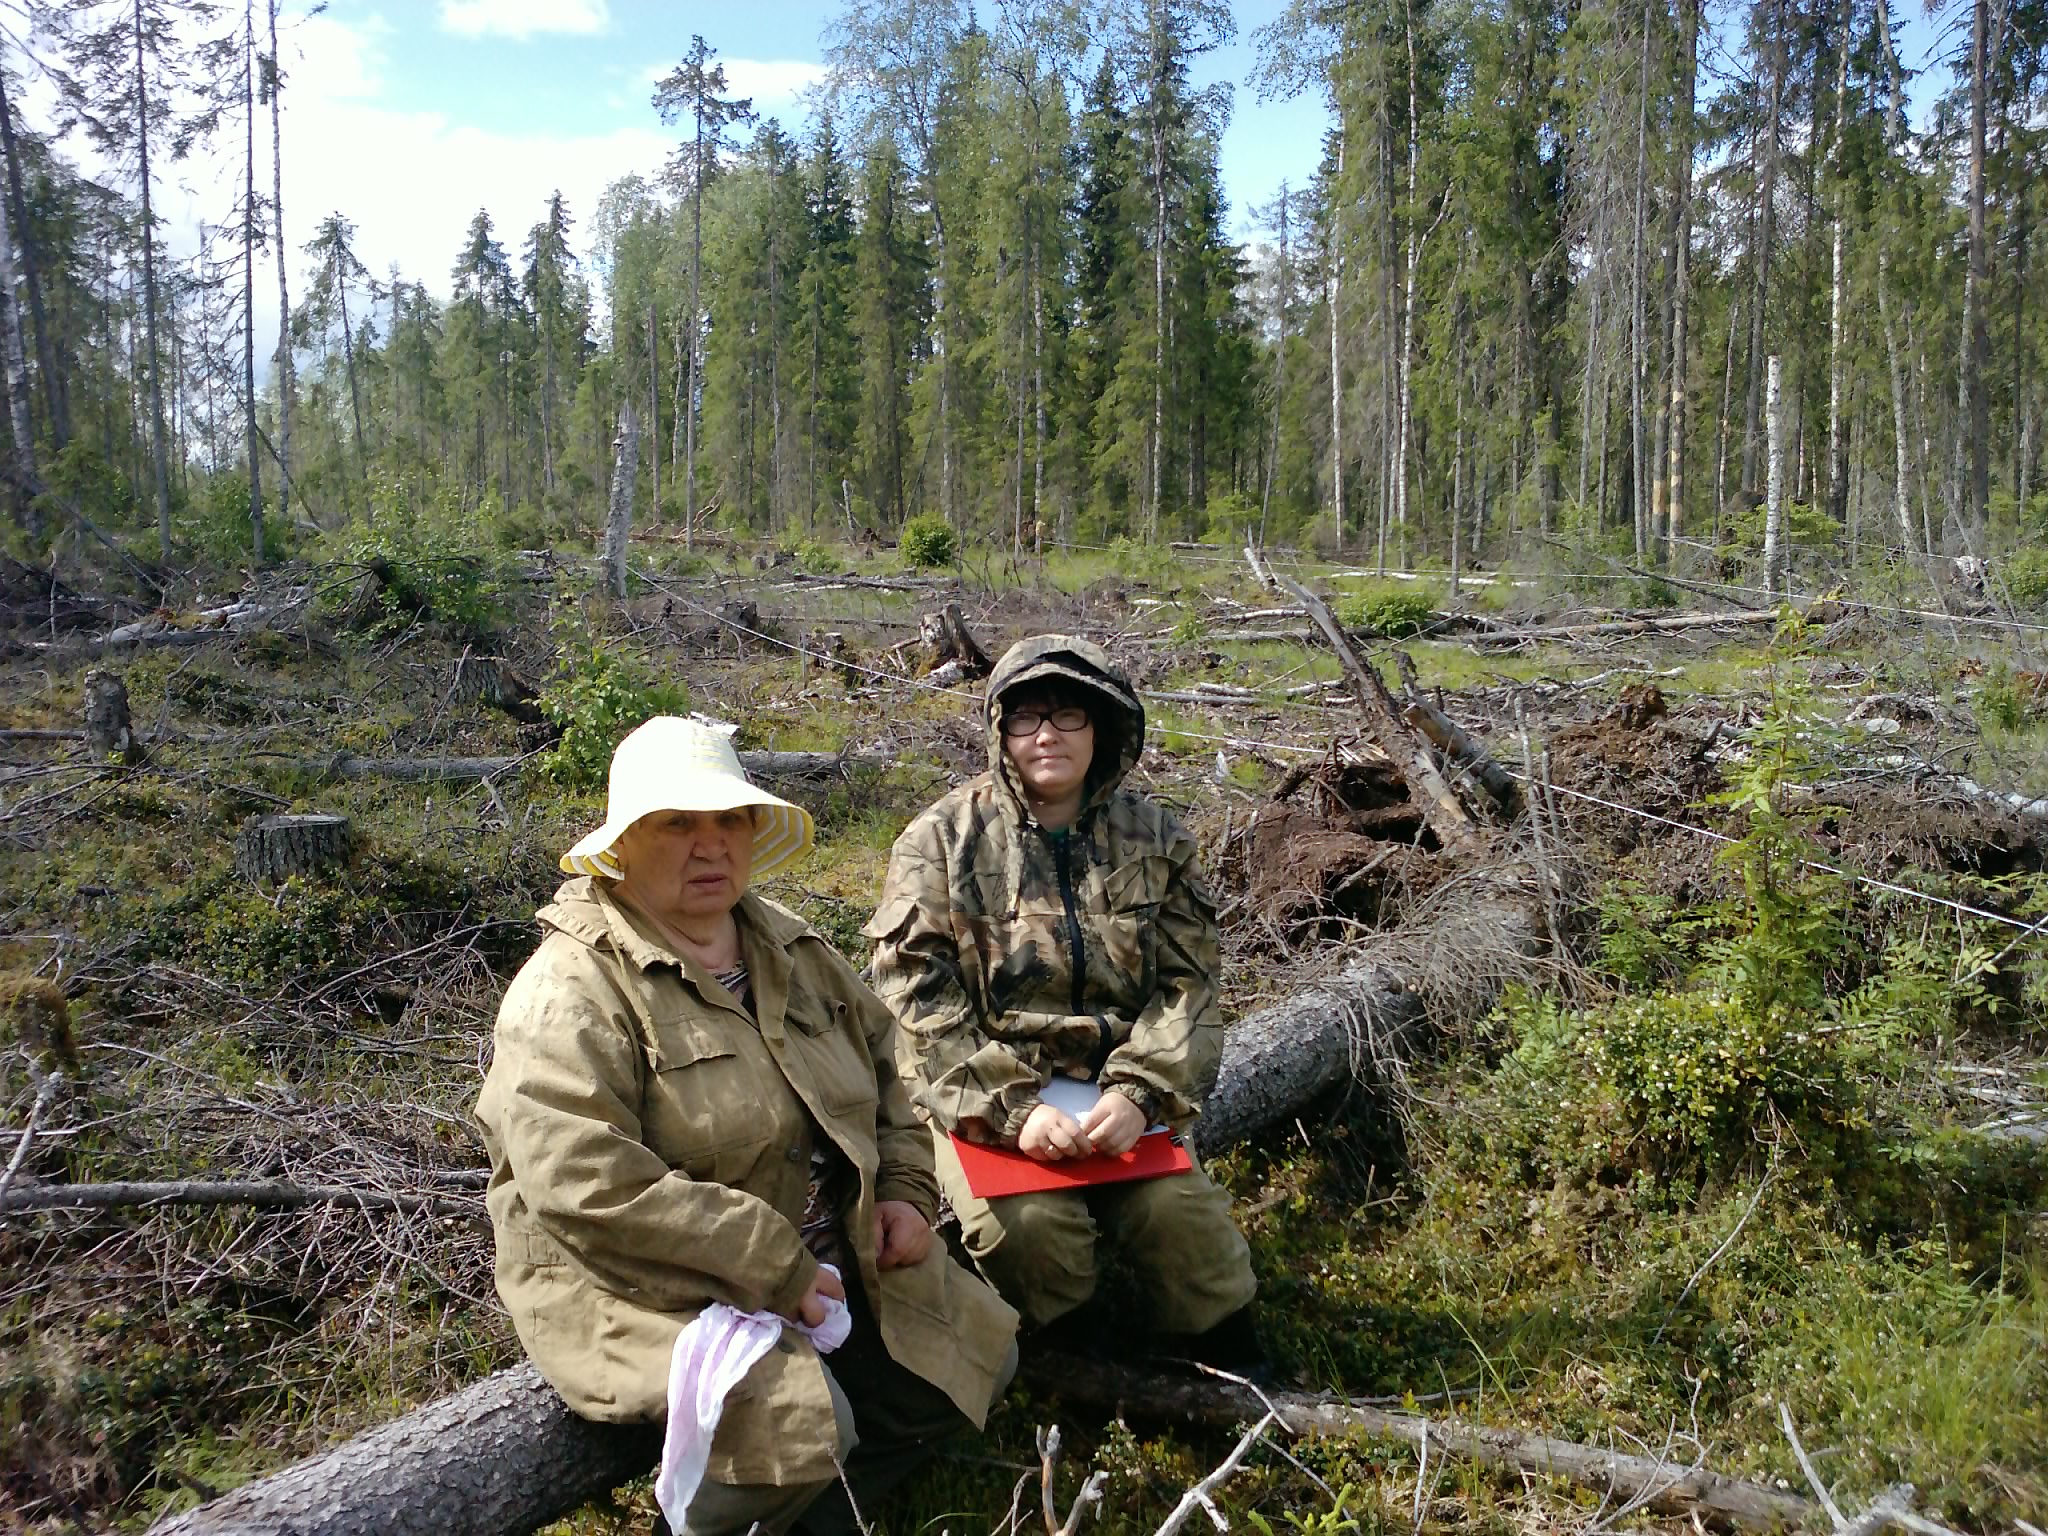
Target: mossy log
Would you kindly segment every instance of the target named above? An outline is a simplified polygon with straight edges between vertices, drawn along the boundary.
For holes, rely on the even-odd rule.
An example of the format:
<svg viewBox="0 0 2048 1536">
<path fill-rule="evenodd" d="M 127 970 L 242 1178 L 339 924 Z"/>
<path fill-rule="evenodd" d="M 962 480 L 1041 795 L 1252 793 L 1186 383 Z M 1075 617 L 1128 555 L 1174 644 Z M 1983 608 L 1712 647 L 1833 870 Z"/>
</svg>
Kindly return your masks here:
<svg viewBox="0 0 2048 1536">
<path fill-rule="evenodd" d="M 299 814 L 249 818 L 242 824 L 234 849 L 234 866 L 237 873 L 247 880 L 281 880 L 293 875 L 311 875 L 345 860 L 353 844 L 351 823 L 345 816 L 321 814 Z"/>
<path fill-rule="evenodd" d="M 509 1536 L 537 1529 L 651 1469 L 659 1449 L 653 1433 L 587 1424 L 570 1414 L 530 1365 L 521 1365 L 160 1526 L 160 1536 L 356 1536 L 361 1533 Z M 1205 1149 L 1225 1146 L 1302 1110 L 1319 1095 L 1354 1076 L 1398 1075 L 1400 1059 L 1431 1012 L 1474 1014 L 1490 1006 L 1504 980 L 1527 973 L 1543 942 L 1530 875 L 1516 864 L 1454 882 L 1422 927 L 1361 944 L 1352 963 L 1325 983 L 1242 1020 L 1231 1030 L 1196 1138 Z"/>
</svg>

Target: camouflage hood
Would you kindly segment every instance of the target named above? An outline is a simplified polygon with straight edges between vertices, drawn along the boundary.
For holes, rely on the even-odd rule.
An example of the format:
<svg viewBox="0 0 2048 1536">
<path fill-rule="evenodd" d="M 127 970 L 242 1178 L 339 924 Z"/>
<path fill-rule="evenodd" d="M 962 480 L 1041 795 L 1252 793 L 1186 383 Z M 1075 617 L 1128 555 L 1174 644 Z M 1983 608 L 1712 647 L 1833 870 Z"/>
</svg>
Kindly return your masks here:
<svg viewBox="0 0 2048 1536">
<path fill-rule="evenodd" d="M 991 773 L 1015 809 L 1022 813 L 1027 802 L 1004 749 L 1000 726 L 1004 695 L 1031 683 L 1063 683 L 1089 692 L 1096 726 L 1096 750 L 1082 807 L 1084 813 L 1111 798 L 1137 763 L 1144 745 L 1144 710 L 1130 679 L 1101 646 L 1078 637 L 1050 633 L 1019 641 L 1002 656 L 987 682 L 984 710 L 985 735 Z"/>
</svg>

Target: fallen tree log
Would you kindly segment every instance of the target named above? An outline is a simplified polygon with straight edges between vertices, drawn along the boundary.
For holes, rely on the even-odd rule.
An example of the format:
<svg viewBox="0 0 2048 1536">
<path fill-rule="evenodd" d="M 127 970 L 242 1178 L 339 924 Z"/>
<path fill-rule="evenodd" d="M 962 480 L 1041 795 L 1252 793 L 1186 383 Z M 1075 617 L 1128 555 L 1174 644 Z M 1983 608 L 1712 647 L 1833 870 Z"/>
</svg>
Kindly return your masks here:
<svg viewBox="0 0 2048 1536">
<path fill-rule="evenodd" d="M 1257 1392 L 1248 1387 L 1206 1375 L 1142 1373 L 1093 1359 L 1064 1356 L 1026 1364 L 1026 1379 L 1052 1397 L 1092 1412 L 1160 1422 L 1234 1428 L 1273 1411 L 1292 1434 L 1343 1434 L 1356 1431 L 1398 1439 L 1412 1445 L 1504 1471 L 1558 1479 L 1602 1491 L 1618 1502 L 1678 1516 L 1695 1512 L 1719 1526 L 1762 1531 L 1797 1528 L 1815 1509 L 1805 1498 L 1668 1459 L 1629 1454 L 1527 1432 L 1491 1428 L 1290 1391 Z"/>
<path fill-rule="evenodd" d="M 0 1216 L 29 1212 L 131 1209 L 173 1205 L 270 1209 L 300 1209 L 321 1205 L 349 1206 L 364 1210 L 445 1217 L 487 1226 L 487 1220 L 473 1201 L 340 1186 L 307 1186 L 271 1181 L 217 1181 L 187 1180 L 72 1184 L 38 1184 L 0 1194 Z"/>
<path fill-rule="evenodd" d="M 1522 629 L 1491 629 L 1478 631 L 1466 643 L 1478 646 L 1506 646 L 1546 640 L 1575 640 L 1668 633 L 1680 633 L 1697 629 L 1765 625 L 1778 623 L 1779 614 L 1775 609 L 1729 613 L 1683 614 L 1659 618 L 1637 617 Z M 1810 623 L 1826 623 L 1840 616 L 1841 605 L 1830 600 L 1820 600 L 1802 611 L 1799 617 Z"/>
<path fill-rule="evenodd" d="M 346 779 L 383 778 L 403 782 L 431 782 L 497 778 L 527 765 L 532 755 L 520 757 L 376 758 L 341 752 L 328 759 L 299 763 L 305 772 Z M 737 755 L 749 775 L 766 778 L 816 778 L 832 776 L 852 767 L 886 766 L 892 759 L 870 754 L 806 752 L 742 751 Z"/>
<path fill-rule="evenodd" d="M 650 1470 L 660 1448 L 653 1432 L 592 1425 L 572 1416 L 531 1365 L 522 1364 L 154 1528 L 158 1536 L 340 1536 L 523 1536 Z M 1506 864 L 1446 883 L 1409 928 L 1361 944 L 1353 961 L 1326 982 L 1240 1020 L 1226 1038 L 1219 1074 L 1196 1130 L 1201 1146 L 1219 1148 L 1302 1111 L 1317 1096 L 1357 1076 L 1397 1095 L 1405 1091 L 1404 1066 L 1426 1021 L 1485 1011 L 1509 979 L 1531 979 L 1544 949 L 1533 875 L 1520 865 Z"/>
<path fill-rule="evenodd" d="M 576 1417 L 529 1363 L 496 1375 L 152 1528 L 160 1536 L 505 1536 L 534 1530 L 648 1472 L 660 1454 L 660 1427 L 600 1425 Z"/>
</svg>

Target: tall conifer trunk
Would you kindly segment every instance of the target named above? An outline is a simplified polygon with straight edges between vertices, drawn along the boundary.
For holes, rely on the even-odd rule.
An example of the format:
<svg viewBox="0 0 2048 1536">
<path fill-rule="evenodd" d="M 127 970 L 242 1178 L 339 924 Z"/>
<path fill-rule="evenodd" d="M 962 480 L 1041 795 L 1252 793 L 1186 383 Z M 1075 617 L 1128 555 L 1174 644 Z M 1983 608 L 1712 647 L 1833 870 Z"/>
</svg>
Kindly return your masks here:
<svg viewBox="0 0 2048 1536">
<path fill-rule="evenodd" d="M 158 338 L 158 311 L 148 126 L 149 102 L 146 75 L 146 46 L 141 0 L 133 0 L 133 15 L 143 255 L 144 301 L 148 372 L 147 399 L 150 418 L 151 454 L 161 558 L 170 561 L 172 540 L 170 489 L 166 456 Z"/>
<path fill-rule="evenodd" d="M 42 294 L 38 256 L 23 190 L 19 152 L 13 127 L 10 101 L 7 95 L 4 71 L 0 71 L 0 151 L 4 151 L 7 180 L 5 191 L 13 227 L 21 248 L 21 274 L 25 283 L 41 385 L 50 421 L 52 444 L 61 451 L 70 438 L 68 389 L 64 370 L 59 366 Z"/>
<path fill-rule="evenodd" d="M 0 198 L 0 343 L 4 343 L 5 385 L 14 456 L 23 483 L 19 487 L 20 520 L 32 535 L 41 532 L 33 508 L 33 490 L 38 478 L 26 354 L 22 336 L 21 313 L 17 297 L 12 235 L 5 200 Z"/>
<path fill-rule="evenodd" d="M 245 0 L 245 173 L 243 233 L 245 278 L 243 300 L 245 432 L 249 479 L 249 505 L 253 558 L 259 566 L 265 558 L 265 545 L 255 370 L 254 310 L 254 258 L 257 234 L 254 186 L 254 141 L 256 110 L 256 57 L 253 22 L 254 0 Z"/>
<path fill-rule="evenodd" d="M 1849 445 L 1845 418 L 1846 354 L 1845 340 L 1847 275 L 1846 268 L 1846 231 L 1850 209 L 1847 178 L 1843 166 L 1847 111 L 1849 62 L 1853 32 L 1845 15 L 1836 80 L 1837 104 L 1835 127 L 1834 162 L 1837 187 L 1831 258 L 1830 333 L 1830 385 L 1828 438 L 1828 504 L 1830 515 L 1839 525 L 1846 522 L 1848 489 Z"/>
<path fill-rule="evenodd" d="M 277 34 L 278 0 L 267 0 L 270 51 L 269 104 L 271 113 L 273 188 L 272 205 L 280 312 L 277 360 L 279 389 L 279 516 L 282 521 L 289 516 L 294 377 L 290 324 L 290 305 L 282 207 L 281 89 L 282 77 Z M 393 306 L 398 300 L 394 286 Z"/>
<path fill-rule="evenodd" d="M 1698 37 L 1701 0 L 1683 0 L 1682 43 L 1677 121 L 1678 140 L 1674 155 L 1674 228 L 1668 448 L 1669 484 L 1666 498 L 1667 562 L 1675 564 L 1685 523 L 1685 478 L 1688 387 L 1689 257 L 1692 225 L 1691 210 L 1692 168 Z"/>
<path fill-rule="evenodd" d="M 1759 178 L 1755 246 L 1752 253 L 1755 277 L 1750 323 L 1749 384 L 1742 451 L 1740 488 L 1745 496 L 1753 495 L 1761 419 L 1765 334 L 1772 248 L 1774 242 L 1776 177 L 1780 155 L 1780 136 L 1786 52 L 1784 0 L 1777 0 L 1771 32 L 1771 77 L 1764 161 Z"/>
</svg>

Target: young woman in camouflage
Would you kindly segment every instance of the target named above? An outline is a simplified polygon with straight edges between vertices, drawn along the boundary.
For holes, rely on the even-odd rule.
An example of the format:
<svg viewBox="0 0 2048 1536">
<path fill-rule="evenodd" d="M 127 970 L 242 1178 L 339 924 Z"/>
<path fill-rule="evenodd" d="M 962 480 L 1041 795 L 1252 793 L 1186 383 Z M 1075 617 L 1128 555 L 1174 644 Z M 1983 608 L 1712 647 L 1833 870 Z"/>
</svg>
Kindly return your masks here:
<svg viewBox="0 0 2048 1536">
<path fill-rule="evenodd" d="M 1196 846 L 1165 809 L 1122 785 L 1143 749 L 1144 712 L 1128 679 L 1099 646 L 1054 634 L 1014 645 L 991 675 L 985 700 L 990 770 L 932 805 L 896 840 L 882 902 L 865 932 L 876 941 L 873 984 L 898 1021 L 897 1056 L 917 1113 L 932 1126 L 938 1177 L 961 1221 L 968 1249 L 994 1286 L 1038 1328 L 1074 1313 L 1095 1293 L 1098 1241 L 1112 1242 L 1135 1268 L 1164 1347 L 1230 1365 L 1259 1358 L 1248 1310 L 1255 1288 L 1247 1244 L 1232 1222 L 1228 1196 L 1201 1171 L 1136 1182 L 981 1199 L 969 1190 L 949 1135 L 1050 1160 L 1128 1150 L 1150 1124 L 1189 1127 L 1214 1076 L 1224 1031 L 1216 994 L 1219 947 L 1214 902 L 1199 872 Z M 1103 1093 L 1078 1120 L 1040 1099 L 1052 1074 L 1095 1081 Z"/>
</svg>

